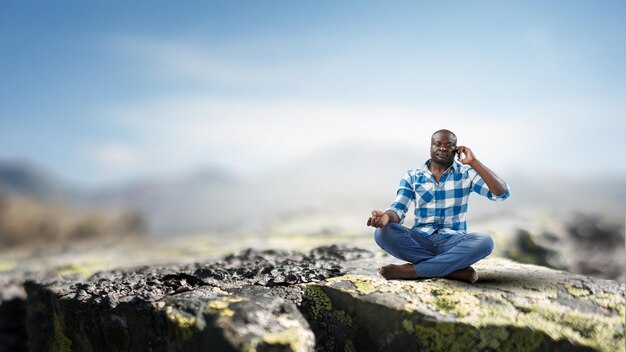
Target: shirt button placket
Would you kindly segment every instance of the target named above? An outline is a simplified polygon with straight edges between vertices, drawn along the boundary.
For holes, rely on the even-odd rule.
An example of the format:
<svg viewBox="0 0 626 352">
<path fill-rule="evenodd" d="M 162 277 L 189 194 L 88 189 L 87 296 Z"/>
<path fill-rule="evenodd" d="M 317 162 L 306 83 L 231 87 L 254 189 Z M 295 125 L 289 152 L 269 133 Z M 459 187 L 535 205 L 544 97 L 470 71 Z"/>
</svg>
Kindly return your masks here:
<svg viewBox="0 0 626 352">
<path fill-rule="evenodd" d="M 444 200 L 442 197 L 438 196 L 436 198 L 436 212 L 435 212 L 437 220 L 437 230 L 439 230 L 442 226 L 442 218 L 441 220 L 443 205 Z M 436 184 L 436 190 L 435 194 L 439 195 L 443 189 L 443 176 L 442 178 L 438 184 Z"/>
</svg>

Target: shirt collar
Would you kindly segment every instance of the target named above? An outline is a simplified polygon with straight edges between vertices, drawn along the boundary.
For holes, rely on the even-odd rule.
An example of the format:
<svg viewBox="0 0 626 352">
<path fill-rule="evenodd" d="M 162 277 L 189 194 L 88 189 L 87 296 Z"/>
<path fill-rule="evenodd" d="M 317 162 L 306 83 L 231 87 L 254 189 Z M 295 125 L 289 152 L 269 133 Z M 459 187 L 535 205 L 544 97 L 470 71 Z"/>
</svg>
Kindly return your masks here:
<svg viewBox="0 0 626 352">
<path fill-rule="evenodd" d="M 452 170 L 452 172 L 456 173 L 460 172 L 462 164 L 456 160 L 453 160 L 453 162 L 449 169 L 451 168 Z M 429 170 L 429 166 L 431 162 L 431 159 L 428 159 L 420 169 L 427 172 L 431 172 Z"/>
</svg>

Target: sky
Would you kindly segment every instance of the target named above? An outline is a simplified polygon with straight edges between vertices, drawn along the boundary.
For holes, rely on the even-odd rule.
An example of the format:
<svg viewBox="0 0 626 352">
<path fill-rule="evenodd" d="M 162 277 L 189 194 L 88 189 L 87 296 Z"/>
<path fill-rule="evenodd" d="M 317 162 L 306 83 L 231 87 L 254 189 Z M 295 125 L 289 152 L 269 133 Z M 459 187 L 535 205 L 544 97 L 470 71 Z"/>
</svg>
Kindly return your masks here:
<svg viewBox="0 0 626 352">
<path fill-rule="evenodd" d="M 552 173 L 584 176 L 605 173 L 626 176 L 625 140 L 626 124 L 626 20 L 626 2 L 620 1 L 235 1 L 100 1 L 0 1 L 0 160 L 26 160 L 61 178 L 82 185 L 97 186 L 149 175 L 178 173 L 206 166 L 222 167 L 239 174 L 261 172 L 328 149 L 354 144 L 414 151 L 420 165 L 426 157 L 431 133 L 440 128 L 452 129 L 463 143 L 494 170 L 520 170 L 536 174 Z"/>
</svg>

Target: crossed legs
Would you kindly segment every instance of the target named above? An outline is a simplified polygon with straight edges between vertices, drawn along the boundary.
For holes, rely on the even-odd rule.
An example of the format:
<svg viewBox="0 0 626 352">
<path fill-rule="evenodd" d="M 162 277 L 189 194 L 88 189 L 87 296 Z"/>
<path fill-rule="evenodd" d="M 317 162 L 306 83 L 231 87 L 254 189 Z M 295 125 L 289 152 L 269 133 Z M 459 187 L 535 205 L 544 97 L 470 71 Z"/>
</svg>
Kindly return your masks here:
<svg viewBox="0 0 626 352">
<path fill-rule="evenodd" d="M 375 233 L 375 241 L 381 248 L 396 258 L 409 262 L 401 265 L 390 264 L 379 269 L 379 273 L 388 279 L 408 279 L 420 277 L 444 277 L 471 282 L 475 282 L 479 278 L 471 265 L 489 255 L 493 249 L 493 241 L 489 235 L 482 233 L 472 233 L 464 235 L 460 241 L 450 246 L 434 247 L 431 241 L 419 234 L 398 224 L 392 223 L 382 228 L 378 228 Z"/>
</svg>

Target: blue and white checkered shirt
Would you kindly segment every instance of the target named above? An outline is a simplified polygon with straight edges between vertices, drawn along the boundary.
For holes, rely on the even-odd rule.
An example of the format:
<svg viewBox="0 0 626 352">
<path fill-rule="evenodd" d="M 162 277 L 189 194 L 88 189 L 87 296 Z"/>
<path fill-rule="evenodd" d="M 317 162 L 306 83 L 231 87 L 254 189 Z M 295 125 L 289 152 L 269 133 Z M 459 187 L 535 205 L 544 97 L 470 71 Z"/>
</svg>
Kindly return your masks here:
<svg viewBox="0 0 626 352">
<path fill-rule="evenodd" d="M 509 197 L 510 193 L 509 186 L 506 186 L 506 192 L 501 195 L 494 195 L 489 189 L 482 178 L 474 169 L 455 160 L 451 166 L 441 175 L 440 182 L 436 182 L 434 176 L 429 170 L 430 159 L 421 167 L 414 170 L 409 170 L 400 182 L 395 200 L 387 210 L 393 210 L 399 217 L 402 224 L 411 202 L 414 206 L 415 224 L 412 229 L 419 231 L 425 236 L 429 235 L 437 231 L 441 234 L 452 235 L 463 233 L 467 230 L 466 219 L 467 205 L 470 192 L 475 192 L 494 201 L 501 201 Z"/>
</svg>

